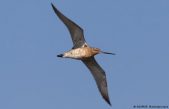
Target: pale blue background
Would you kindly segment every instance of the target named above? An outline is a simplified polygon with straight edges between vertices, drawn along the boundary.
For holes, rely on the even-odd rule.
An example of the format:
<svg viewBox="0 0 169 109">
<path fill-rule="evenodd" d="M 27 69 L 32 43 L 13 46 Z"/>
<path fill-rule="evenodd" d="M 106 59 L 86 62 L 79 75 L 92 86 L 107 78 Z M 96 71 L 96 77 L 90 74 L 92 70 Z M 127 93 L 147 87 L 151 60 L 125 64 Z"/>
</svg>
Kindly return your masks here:
<svg viewBox="0 0 169 109">
<path fill-rule="evenodd" d="M 82 0 L 9 0 L 1 0 L 0 3 L 0 109 L 104 109 L 108 108 L 119 109 L 132 109 L 134 105 L 169 105 L 169 20 L 169 0 Z M 94 80 L 87 68 L 79 61 L 74 60 L 57 58 L 56 55 L 68 50 L 73 46 L 70 38 L 69 33 L 63 24 L 54 13 L 50 4 L 52 1 L 58 9 L 78 24 L 84 29 L 87 42 L 92 46 L 99 47 L 106 51 L 111 51 L 116 53 L 116 56 L 106 55 L 97 55 L 97 60 L 106 72 L 110 97 L 112 105 L 111 107 L 102 99 L 99 93 Z"/>
</svg>

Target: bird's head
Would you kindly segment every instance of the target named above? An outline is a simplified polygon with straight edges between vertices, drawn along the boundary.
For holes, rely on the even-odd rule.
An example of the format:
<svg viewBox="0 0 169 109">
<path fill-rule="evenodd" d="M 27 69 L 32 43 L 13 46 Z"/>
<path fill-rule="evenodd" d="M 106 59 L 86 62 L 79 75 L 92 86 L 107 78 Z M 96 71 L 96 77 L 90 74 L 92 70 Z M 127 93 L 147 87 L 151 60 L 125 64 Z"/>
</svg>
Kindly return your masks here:
<svg viewBox="0 0 169 109">
<path fill-rule="evenodd" d="M 100 53 L 100 49 L 98 48 L 92 48 L 92 54 L 95 55 Z"/>
<path fill-rule="evenodd" d="M 115 55 L 115 53 L 106 52 L 102 51 L 98 48 L 92 48 L 92 51 L 93 55 L 100 54 L 98 53 L 108 54 Z"/>
</svg>

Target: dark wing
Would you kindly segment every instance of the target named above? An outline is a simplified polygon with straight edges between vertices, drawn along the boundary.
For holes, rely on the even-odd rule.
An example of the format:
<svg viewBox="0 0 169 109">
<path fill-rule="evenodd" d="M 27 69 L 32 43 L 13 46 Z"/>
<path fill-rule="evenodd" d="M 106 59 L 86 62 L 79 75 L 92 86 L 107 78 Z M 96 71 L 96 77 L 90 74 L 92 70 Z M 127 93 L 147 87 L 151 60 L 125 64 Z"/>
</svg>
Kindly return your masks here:
<svg viewBox="0 0 169 109">
<path fill-rule="evenodd" d="M 83 33 L 83 29 L 81 28 L 76 24 L 68 18 L 61 13 L 51 2 L 52 7 L 54 11 L 61 21 L 65 24 L 69 31 L 70 32 L 74 47 L 73 45 L 73 48 L 78 48 L 82 46 L 84 43 L 85 45 L 85 41 Z"/>
<path fill-rule="evenodd" d="M 84 60 L 82 60 L 83 62 L 88 68 L 91 72 L 96 81 L 98 88 L 102 96 L 109 105 L 111 105 L 108 94 L 107 84 L 106 80 L 106 76 L 104 71 L 99 65 L 96 61 L 94 57 L 91 57 L 91 58 Z"/>
</svg>

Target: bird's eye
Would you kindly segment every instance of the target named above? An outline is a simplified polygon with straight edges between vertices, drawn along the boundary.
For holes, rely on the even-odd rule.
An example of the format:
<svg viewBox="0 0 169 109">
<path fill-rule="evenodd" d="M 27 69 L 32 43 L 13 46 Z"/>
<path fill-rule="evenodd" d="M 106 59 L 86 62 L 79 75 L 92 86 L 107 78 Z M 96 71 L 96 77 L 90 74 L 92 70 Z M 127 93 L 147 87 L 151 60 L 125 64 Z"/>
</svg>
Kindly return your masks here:
<svg viewBox="0 0 169 109">
<path fill-rule="evenodd" d="M 83 47 L 87 47 L 86 43 L 85 45 L 84 43 Z"/>
<path fill-rule="evenodd" d="M 94 48 L 94 51 L 97 51 L 97 48 Z"/>
<path fill-rule="evenodd" d="M 98 48 L 94 48 L 94 51 L 99 51 L 99 49 Z"/>
</svg>

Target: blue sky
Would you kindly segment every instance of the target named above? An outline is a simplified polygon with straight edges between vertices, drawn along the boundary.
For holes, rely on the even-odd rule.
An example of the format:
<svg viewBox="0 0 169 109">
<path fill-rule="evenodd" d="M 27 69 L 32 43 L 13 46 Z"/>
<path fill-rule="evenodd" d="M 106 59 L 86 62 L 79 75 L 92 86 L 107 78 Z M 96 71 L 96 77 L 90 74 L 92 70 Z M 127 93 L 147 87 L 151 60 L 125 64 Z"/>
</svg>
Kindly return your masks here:
<svg viewBox="0 0 169 109">
<path fill-rule="evenodd" d="M 0 3 L 0 59 L 0 109 L 85 109 L 89 108 L 98 109 L 108 108 L 121 109 L 131 109 L 135 105 L 169 105 L 169 89 L 168 85 L 169 81 L 169 0 L 121 0 L 115 1 L 116 0 L 97 1 L 85 0 L 81 1 L 77 0 L 23 0 L 1 0 Z M 101 48 L 102 50 L 115 52 L 117 56 L 105 55 L 100 55 L 96 56 L 98 63 L 106 70 L 110 99 L 112 104 L 112 108 L 102 99 L 92 76 L 86 67 L 79 61 L 68 59 L 61 59 L 56 57 L 56 55 L 68 50 L 72 47 L 72 44 L 69 33 L 67 29 L 54 13 L 49 3 L 54 3 L 57 8 L 68 17 L 74 21 L 84 29 L 86 41 L 92 46 Z"/>
</svg>

